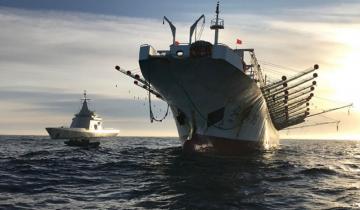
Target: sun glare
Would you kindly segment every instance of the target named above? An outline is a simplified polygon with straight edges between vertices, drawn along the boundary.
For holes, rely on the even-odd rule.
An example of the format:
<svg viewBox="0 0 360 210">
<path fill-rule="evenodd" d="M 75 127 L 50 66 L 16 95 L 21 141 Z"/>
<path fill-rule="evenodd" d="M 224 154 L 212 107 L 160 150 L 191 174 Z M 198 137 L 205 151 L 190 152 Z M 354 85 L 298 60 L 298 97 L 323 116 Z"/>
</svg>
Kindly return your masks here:
<svg viewBox="0 0 360 210">
<path fill-rule="evenodd" d="M 335 39 L 335 41 L 345 46 L 346 50 L 342 50 L 336 53 L 338 55 L 334 58 L 332 58 L 336 69 L 330 74 L 331 80 L 331 84 L 335 90 L 333 97 L 337 100 L 347 102 L 353 102 L 356 109 L 360 109 L 360 96 L 356 93 L 360 88 L 359 75 L 360 77 L 360 26 L 357 25 L 350 28 L 339 28 L 335 30 L 333 35 Z"/>
</svg>

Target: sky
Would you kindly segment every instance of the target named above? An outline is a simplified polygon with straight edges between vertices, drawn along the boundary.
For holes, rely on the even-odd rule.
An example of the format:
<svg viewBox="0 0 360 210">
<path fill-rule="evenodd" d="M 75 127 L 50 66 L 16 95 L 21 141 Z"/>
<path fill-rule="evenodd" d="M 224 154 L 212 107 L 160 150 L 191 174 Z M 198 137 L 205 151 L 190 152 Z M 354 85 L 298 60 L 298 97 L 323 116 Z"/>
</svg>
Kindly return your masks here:
<svg viewBox="0 0 360 210">
<path fill-rule="evenodd" d="M 123 68 L 139 72 L 138 53 L 140 44 L 150 44 L 157 49 L 167 49 L 172 40 L 168 26 L 162 24 L 162 18 L 165 14 L 177 26 L 177 40 L 187 43 L 189 30 L 193 22 L 203 13 L 206 17 L 206 24 L 202 39 L 213 42 L 213 32 L 209 28 L 209 22 L 213 18 L 216 4 L 216 0 L 180 1 L 158 0 L 151 1 L 141 0 L 61 0 L 0 0 L 0 117 L 0 134 L 21 134 L 46 135 L 45 127 L 65 125 L 70 125 L 73 114 L 79 111 L 83 91 L 87 90 L 88 96 L 92 99 L 89 106 L 104 118 L 105 127 L 118 128 L 124 136 L 177 136 L 175 124 L 171 115 L 163 123 L 150 123 L 148 106 L 146 102 L 146 92 L 132 84 L 132 81 L 114 70 L 114 65 L 119 65 Z M 349 114 L 346 109 L 310 119 L 308 124 L 328 121 L 341 120 L 338 132 L 335 124 L 280 132 L 283 138 L 360 139 L 359 129 L 360 119 L 360 98 L 357 92 L 360 88 L 359 75 L 360 55 L 360 1 L 306 0 L 302 1 L 282 0 L 271 1 L 267 0 L 222 0 L 221 5 L 221 16 L 225 21 L 225 30 L 220 31 L 220 42 L 235 48 L 235 39 L 240 38 L 243 42 L 243 48 L 254 48 L 263 70 L 270 78 L 277 79 L 283 74 L 293 74 L 295 72 L 276 68 L 267 64 L 276 64 L 300 71 L 316 64 L 320 65 L 318 84 L 312 106 L 314 112 L 351 103 L 355 103 Z M 156 114 L 160 117 L 164 114 L 166 105 L 163 101 L 155 101 Z"/>
</svg>

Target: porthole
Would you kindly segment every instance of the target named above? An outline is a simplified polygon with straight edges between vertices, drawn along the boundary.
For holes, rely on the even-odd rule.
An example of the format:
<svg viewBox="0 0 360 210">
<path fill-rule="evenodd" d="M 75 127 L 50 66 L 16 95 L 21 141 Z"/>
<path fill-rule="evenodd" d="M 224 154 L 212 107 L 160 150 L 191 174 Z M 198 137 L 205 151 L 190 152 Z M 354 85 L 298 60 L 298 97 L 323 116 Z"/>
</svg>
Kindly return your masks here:
<svg viewBox="0 0 360 210">
<path fill-rule="evenodd" d="M 184 54 L 184 52 L 180 50 L 176 52 L 176 54 L 178 57 L 182 57 Z"/>
</svg>

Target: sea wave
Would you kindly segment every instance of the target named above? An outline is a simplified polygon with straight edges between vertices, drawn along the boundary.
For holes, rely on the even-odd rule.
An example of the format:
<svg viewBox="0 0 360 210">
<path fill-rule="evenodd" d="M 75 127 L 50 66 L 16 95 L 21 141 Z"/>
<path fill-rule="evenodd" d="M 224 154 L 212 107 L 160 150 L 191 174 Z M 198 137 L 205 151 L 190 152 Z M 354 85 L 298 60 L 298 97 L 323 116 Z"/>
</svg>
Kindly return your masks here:
<svg viewBox="0 0 360 210">
<path fill-rule="evenodd" d="M 41 137 L 11 137 L 1 136 L 0 140 L 2 144 L 0 151 L 0 209 L 147 209 L 315 209 L 345 209 L 358 208 L 360 197 L 359 171 L 360 159 L 356 158 L 360 147 L 359 142 L 343 141 L 283 141 L 279 149 L 259 152 L 233 157 L 226 157 L 207 155 L 195 155 L 183 154 L 177 138 L 150 138 L 124 137 L 104 139 L 100 147 L 96 149 L 84 149 L 65 146 L 62 141 L 56 141 Z M 339 150 L 342 155 L 339 160 Z"/>
</svg>

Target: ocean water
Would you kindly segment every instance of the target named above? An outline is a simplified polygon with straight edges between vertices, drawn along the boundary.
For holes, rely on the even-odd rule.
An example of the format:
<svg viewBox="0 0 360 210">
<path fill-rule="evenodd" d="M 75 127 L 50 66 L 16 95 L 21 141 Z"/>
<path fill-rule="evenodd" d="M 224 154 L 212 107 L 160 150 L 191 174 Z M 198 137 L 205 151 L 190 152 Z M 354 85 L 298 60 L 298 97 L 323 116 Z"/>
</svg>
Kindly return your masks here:
<svg viewBox="0 0 360 210">
<path fill-rule="evenodd" d="M 63 141 L 51 140 L 47 137 L 21 136 L 0 136 L 0 209 L 360 209 L 360 142 L 348 141 L 282 140 L 279 149 L 234 157 L 228 157 L 201 155 L 187 155 L 182 153 L 180 144 L 176 138 L 145 138 L 123 137 L 104 139 L 100 147 L 95 149 L 78 148 L 65 146 Z"/>
</svg>

